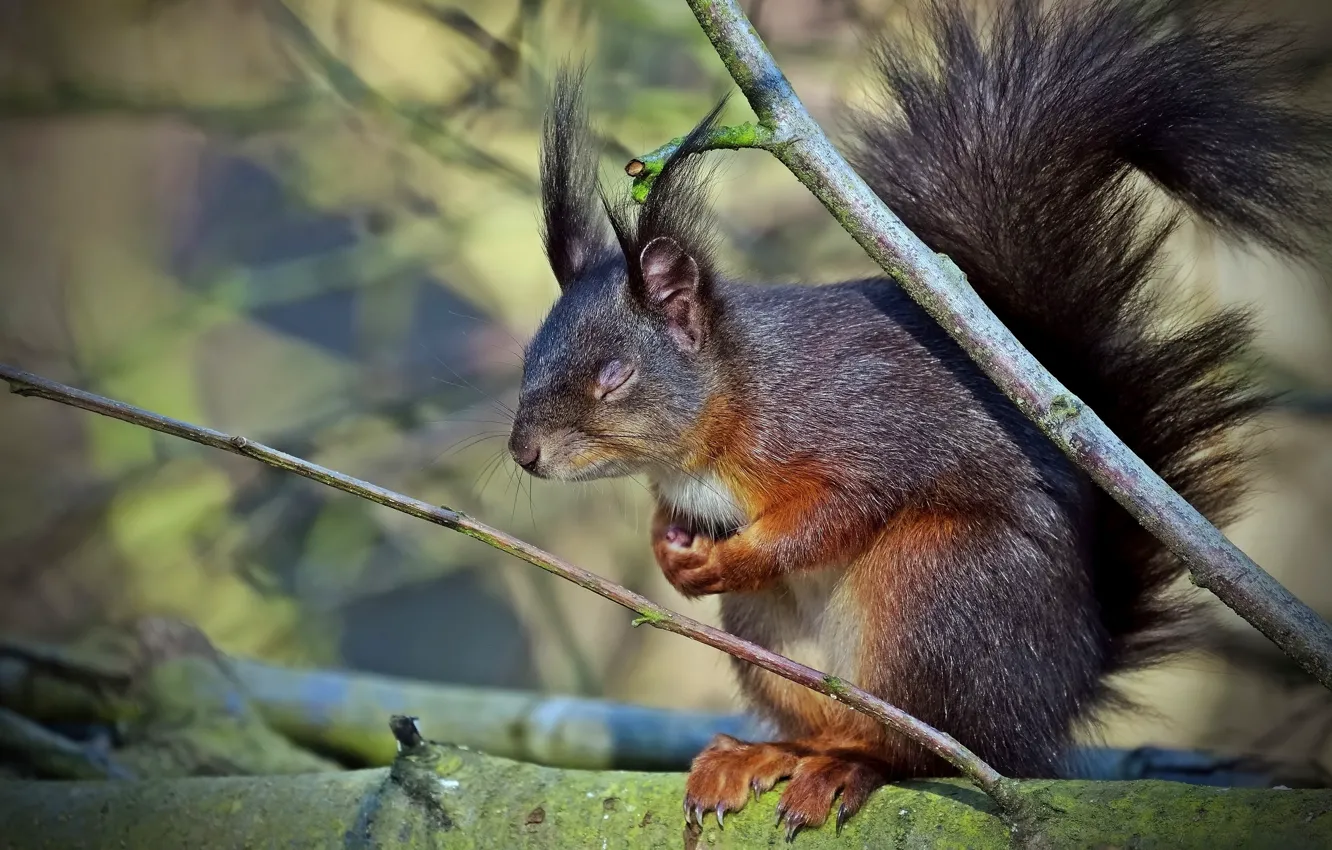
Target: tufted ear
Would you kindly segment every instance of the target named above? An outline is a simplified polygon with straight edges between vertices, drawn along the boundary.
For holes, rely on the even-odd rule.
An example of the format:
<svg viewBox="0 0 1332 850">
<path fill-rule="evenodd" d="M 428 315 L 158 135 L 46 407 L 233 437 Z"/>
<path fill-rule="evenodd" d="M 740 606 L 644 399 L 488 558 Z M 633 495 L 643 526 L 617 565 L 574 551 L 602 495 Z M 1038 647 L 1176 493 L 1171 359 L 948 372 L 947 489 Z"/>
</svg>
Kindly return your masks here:
<svg viewBox="0 0 1332 850">
<path fill-rule="evenodd" d="M 722 100 L 685 138 L 664 163 L 645 202 L 634 216 L 629 205 L 606 205 L 609 220 L 625 261 L 630 296 L 641 306 L 664 319 L 674 344 L 683 352 L 694 353 L 703 348 L 714 326 L 718 307 L 714 299 L 715 264 L 711 253 L 716 234 L 710 215 L 708 174 L 703 169 L 706 142 L 726 101 Z"/>
<path fill-rule="evenodd" d="M 663 236 L 652 239 L 642 250 L 639 259 L 639 267 L 641 271 L 642 300 L 665 319 L 673 340 L 683 351 L 696 352 L 702 345 L 707 331 L 706 298 L 698 262 L 691 256 L 672 238 Z"/>
<path fill-rule="evenodd" d="M 540 154 L 540 173 L 543 241 L 552 270 L 562 290 L 584 274 L 611 248 L 599 199 L 597 172 L 597 147 L 582 100 L 583 69 L 564 67 L 557 73 L 543 125 L 543 136 Z"/>
</svg>

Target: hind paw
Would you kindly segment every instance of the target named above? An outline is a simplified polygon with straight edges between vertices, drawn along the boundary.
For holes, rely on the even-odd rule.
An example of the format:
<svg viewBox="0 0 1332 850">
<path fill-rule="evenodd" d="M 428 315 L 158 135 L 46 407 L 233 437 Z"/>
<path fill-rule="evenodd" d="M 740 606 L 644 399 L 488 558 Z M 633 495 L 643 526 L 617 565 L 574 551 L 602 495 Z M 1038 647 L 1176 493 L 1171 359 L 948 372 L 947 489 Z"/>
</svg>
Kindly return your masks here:
<svg viewBox="0 0 1332 850">
<path fill-rule="evenodd" d="M 789 745 L 766 743 L 746 743 L 726 735 L 719 735 L 695 758 L 687 779 L 684 805 L 686 820 L 702 825 L 705 814 L 715 816 L 719 825 L 723 825 L 725 814 L 742 809 L 752 794 L 754 798 L 773 787 L 778 781 L 789 776 L 796 766 L 798 758 Z"/>
<path fill-rule="evenodd" d="M 835 803 L 837 804 L 836 829 L 839 834 L 844 823 L 862 807 L 873 791 L 887 782 L 885 776 L 873 762 L 846 755 L 813 755 L 799 760 L 777 805 L 778 825 L 784 826 L 788 843 L 803 827 L 819 827 L 826 821 Z"/>
<path fill-rule="evenodd" d="M 695 758 L 687 779 L 684 806 L 686 820 L 702 827 L 705 816 L 713 816 L 723 828 L 726 814 L 742 810 L 752 794 L 755 798 L 774 787 L 780 780 L 789 779 L 777 805 L 778 827 L 784 827 L 788 842 L 803 828 L 823 825 L 837 802 L 836 828 L 839 832 L 843 824 L 862 807 L 873 791 L 887 781 L 881 765 L 873 757 L 846 750 L 826 749 L 800 742 L 748 743 L 720 734 Z"/>
</svg>

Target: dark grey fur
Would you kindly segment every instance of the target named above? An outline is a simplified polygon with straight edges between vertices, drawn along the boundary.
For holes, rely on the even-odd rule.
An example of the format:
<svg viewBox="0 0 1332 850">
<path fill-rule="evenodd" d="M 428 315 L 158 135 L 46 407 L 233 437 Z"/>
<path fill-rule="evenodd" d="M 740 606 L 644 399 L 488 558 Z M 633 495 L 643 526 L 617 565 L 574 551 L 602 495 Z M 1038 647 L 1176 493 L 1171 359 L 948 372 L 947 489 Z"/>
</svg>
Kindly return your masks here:
<svg viewBox="0 0 1332 850">
<path fill-rule="evenodd" d="M 857 683 L 957 737 L 1009 776 L 1051 776 L 1074 722 L 1110 694 L 1104 679 L 1177 650 L 1187 608 L 1166 587 L 1182 574 L 1182 564 L 1072 466 L 914 303 L 886 280 L 811 287 L 759 287 L 720 280 L 698 237 L 701 218 L 678 227 L 679 244 L 696 252 L 708 284 L 698 292 L 710 321 L 706 344 L 694 355 L 672 346 L 660 315 L 637 294 L 636 240 L 617 222 L 623 253 L 568 284 L 528 351 L 514 443 L 554 435 L 537 473 L 584 479 L 670 466 L 709 393 L 737 399 L 757 427 L 756 459 L 777 464 L 810 458 L 838 474 L 838 506 L 810 523 L 882 526 L 905 508 L 959 517 L 951 550 L 904 553 L 900 579 L 869 605 L 904 612 Z M 1293 69 L 1272 33 L 1199 18 L 1180 3 L 1071 2 L 1047 11 L 1031 0 L 1009 0 L 983 42 L 974 21 L 949 0 L 940 0 L 925 30 L 932 56 L 893 40 L 880 51 L 885 108 L 862 117 L 853 140 L 852 162 L 894 212 L 933 249 L 949 254 L 996 313 L 1055 375 L 1098 412 L 1125 442 L 1193 504 L 1218 523 L 1230 518 L 1243 491 L 1243 450 L 1223 442 L 1265 402 L 1236 365 L 1252 340 L 1247 318 L 1231 311 L 1167 332 L 1152 329 L 1161 312 L 1146 290 L 1172 222 L 1148 225 L 1144 196 L 1129 184 L 1134 172 L 1145 174 L 1197 216 L 1228 233 L 1296 253 L 1325 218 L 1332 134 L 1325 118 L 1295 106 Z M 614 403 L 598 403 L 588 389 L 609 359 L 632 361 L 639 371 L 634 388 Z M 703 182 L 684 172 L 658 183 L 659 203 L 702 212 Z M 726 626 L 763 643 L 774 627 L 739 599 L 724 599 Z M 916 750 L 889 760 L 902 776 L 942 770 L 940 763 Z M 572 471 L 567 458 L 592 444 L 618 455 L 591 470 Z M 547 220 L 566 206 L 549 198 L 559 176 L 547 176 Z M 576 241 L 591 224 L 577 217 L 562 232 Z M 789 735 L 802 735 L 801 718 L 775 718 Z M 591 152 L 547 153 L 556 162 Z"/>
</svg>

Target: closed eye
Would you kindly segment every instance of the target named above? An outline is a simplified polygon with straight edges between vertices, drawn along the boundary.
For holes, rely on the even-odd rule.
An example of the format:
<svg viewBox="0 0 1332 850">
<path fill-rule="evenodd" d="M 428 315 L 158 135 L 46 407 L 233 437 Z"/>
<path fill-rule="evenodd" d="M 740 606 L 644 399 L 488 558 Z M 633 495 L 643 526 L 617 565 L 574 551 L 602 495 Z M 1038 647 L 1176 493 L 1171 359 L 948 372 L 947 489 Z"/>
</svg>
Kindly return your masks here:
<svg viewBox="0 0 1332 850">
<path fill-rule="evenodd" d="M 599 400 L 609 400 L 630 386 L 636 374 L 634 367 L 619 360 L 612 360 L 605 364 L 599 374 L 594 391 L 595 398 Z"/>
</svg>

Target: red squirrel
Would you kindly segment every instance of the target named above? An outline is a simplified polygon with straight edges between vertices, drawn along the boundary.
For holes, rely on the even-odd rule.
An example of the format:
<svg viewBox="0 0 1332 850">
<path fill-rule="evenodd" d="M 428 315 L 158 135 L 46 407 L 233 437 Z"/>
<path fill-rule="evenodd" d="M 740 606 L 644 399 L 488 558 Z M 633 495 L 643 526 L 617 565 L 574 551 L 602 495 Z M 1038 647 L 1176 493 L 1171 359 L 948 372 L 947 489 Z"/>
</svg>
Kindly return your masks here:
<svg viewBox="0 0 1332 850">
<path fill-rule="evenodd" d="M 560 75 L 545 124 L 541 162 L 544 244 L 561 293 L 525 353 L 520 399 L 508 448 L 529 474 L 567 482 L 646 473 L 656 500 L 652 549 L 668 581 L 686 597 L 720 595 L 722 623 L 732 633 L 851 682 L 952 735 L 1008 777 L 1053 777 L 1075 730 L 1118 695 L 1107 679 L 1182 648 L 1194 604 L 1172 586 L 1185 567 L 1060 452 L 923 310 L 887 278 L 813 286 L 750 284 L 725 277 L 713 257 L 701 139 L 716 120 L 716 109 L 668 160 L 642 207 L 606 199 L 580 94 L 580 71 Z M 1332 137 L 1326 118 L 1294 100 L 1295 73 L 1267 31 L 1204 20 L 1180 3 L 1004 1 L 985 26 L 956 2 L 931 3 L 925 45 L 886 40 L 876 57 L 885 108 L 859 116 L 847 145 L 852 166 L 916 235 L 958 264 L 983 299 L 1026 347 L 1177 491 L 1216 523 L 1231 519 L 1244 489 L 1245 446 L 1233 436 L 1268 401 L 1239 364 L 1251 346 L 1251 317 L 1231 310 L 1168 327 L 1151 289 L 1163 242 L 1184 213 L 1230 235 L 1298 256 L 1323 220 Z M 767 743 L 718 736 L 694 761 L 686 783 L 686 817 L 723 816 L 787 779 L 777 807 L 788 837 L 837 813 L 838 828 L 884 782 L 954 772 L 926 749 L 837 702 L 742 662 L 734 667 L 745 698 L 780 734 Z M 1179 203 L 1174 218 L 1153 220 L 1142 175 Z"/>
</svg>

